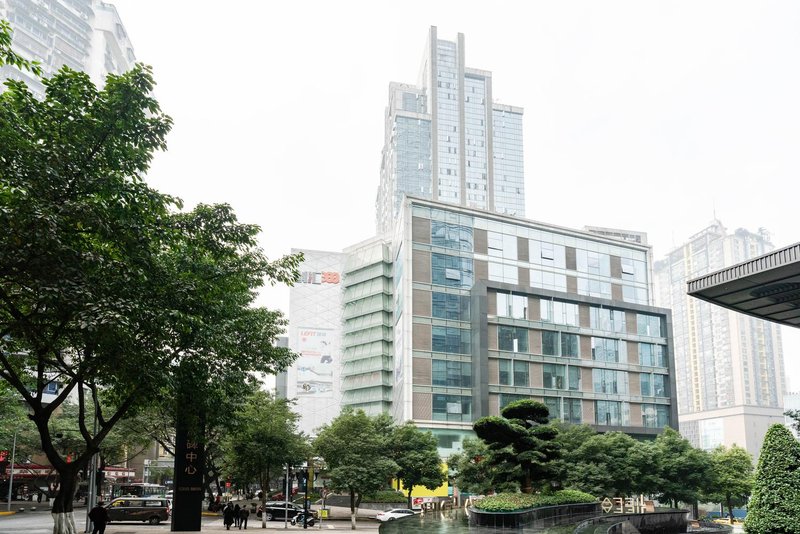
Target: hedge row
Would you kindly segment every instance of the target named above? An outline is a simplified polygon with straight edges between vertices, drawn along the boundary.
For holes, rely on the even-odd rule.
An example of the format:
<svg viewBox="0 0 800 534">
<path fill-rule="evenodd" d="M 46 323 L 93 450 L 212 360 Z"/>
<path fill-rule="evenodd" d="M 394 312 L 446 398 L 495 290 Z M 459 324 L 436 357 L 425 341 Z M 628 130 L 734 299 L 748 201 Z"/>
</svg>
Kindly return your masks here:
<svg viewBox="0 0 800 534">
<path fill-rule="evenodd" d="M 392 490 L 385 490 L 370 494 L 364 495 L 361 502 L 370 503 L 403 503 L 407 501 L 407 497 L 403 493 Z"/>
<path fill-rule="evenodd" d="M 497 512 L 505 512 L 516 511 L 538 507 L 570 504 L 593 503 L 598 500 L 593 496 L 577 490 L 562 490 L 552 494 L 543 495 L 539 494 L 509 493 L 503 493 L 485 498 L 474 502 L 473 506 L 484 511 Z"/>
</svg>

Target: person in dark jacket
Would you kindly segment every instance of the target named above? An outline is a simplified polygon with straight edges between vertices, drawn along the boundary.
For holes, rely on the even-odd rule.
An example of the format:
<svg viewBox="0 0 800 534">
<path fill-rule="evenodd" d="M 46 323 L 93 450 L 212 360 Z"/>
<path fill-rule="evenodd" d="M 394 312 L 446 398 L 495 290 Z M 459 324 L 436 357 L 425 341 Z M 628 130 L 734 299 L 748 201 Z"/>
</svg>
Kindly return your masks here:
<svg viewBox="0 0 800 534">
<path fill-rule="evenodd" d="M 250 513 L 246 505 L 245 505 L 240 509 L 239 516 L 240 519 L 239 524 L 239 529 L 243 527 L 247 530 L 247 524 Z"/>
<path fill-rule="evenodd" d="M 234 523 L 234 511 L 233 507 L 231 503 L 227 503 L 223 510 L 223 522 L 227 530 L 230 530 L 230 526 Z"/>
<path fill-rule="evenodd" d="M 107 511 L 102 502 L 98 502 L 95 506 L 89 513 L 89 517 L 92 522 L 93 526 L 92 534 L 104 534 L 106 526 L 109 517 Z"/>
<path fill-rule="evenodd" d="M 240 506 L 237 502 L 234 507 L 234 526 L 239 527 L 240 527 Z"/>
</svg>

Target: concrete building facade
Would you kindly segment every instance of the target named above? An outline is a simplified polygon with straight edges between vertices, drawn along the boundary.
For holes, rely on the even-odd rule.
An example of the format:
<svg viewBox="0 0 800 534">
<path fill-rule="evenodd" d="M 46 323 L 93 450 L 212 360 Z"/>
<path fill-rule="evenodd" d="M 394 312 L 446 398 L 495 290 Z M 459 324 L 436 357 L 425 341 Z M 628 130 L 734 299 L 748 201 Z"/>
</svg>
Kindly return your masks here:
<svg viewBox="0 0 800 534">
<path fill-rule="evenodd" d="M 765 433 L 770 425 L 783 422 L 783 400 L 785 384 L 780 325 L 723 308 L 687 295 L 688 280 L 761 255 L 773 249 L 769 236 L 763 229 L 756 233 L 741 229 L 730 234 L 720 221 L 714 221 L 711 225 L 691 237 L 687 243 L 672 250 L 667 257 L 655 263 L 656 303 L 673 310 L 680 431 L 694 446 L 709 449 L 722 445 L 736 444 L 746 448 L 754 457 L 758 456 Z"/>
<path fill-rule="evenodd" d="M 135 61 L 133 47 L 115 7 L 110 3 L 100 0 L 0 0 L 0 18 L 10 21 L 13 31 L 12 49 L 26 59 L 39 62 L 45 78 L 52 76 L 63 66 L 79 71 L 86 72 L 97 86 L 102 87 L 108 73 L 121 74 L 130 69 Z M 17 79 L 25 81 L 32 92 L 40 98 L 44 97 L 44 86 L 35 76 L 8 65 L 0 67 L 0 80 Z"/>
<path fill-rule="evenodd" d="M 385 119 L 385 140 L 382 154 L 380 183 L 376 203 L 376 223 L 379 235 L 390 232 L 400 211 L 403 195 L 407 195 L 523 217 L 525 211 L 522 130 L 522 108 L 494 103 L 491 72 L 465 67 L 465 42 L 463 34 L 458 34 L 456 42 L 439 39 L 436 27 L 431 26 L 417 84 L 390 83 Z"/>
<path fill-rule="evenodd" d="M 285 397 L 296 401 L 296 412 L 301 416 L 297 428 L 311 436 L 316 435 L 316 430 L 339 415 L 341 403 L 342 326 L 343 322 L 342 279 L 345 257 L 342 253 L 311 250 L 293 249 L 292 253 L 302 252 L 305 258 L 299 269 L 301 273 L 300 278 L 290 290 L 290 301 L 289 348 L 300 356 L 278 382 L 278 389 L 285 388 Z"/>
</svg>

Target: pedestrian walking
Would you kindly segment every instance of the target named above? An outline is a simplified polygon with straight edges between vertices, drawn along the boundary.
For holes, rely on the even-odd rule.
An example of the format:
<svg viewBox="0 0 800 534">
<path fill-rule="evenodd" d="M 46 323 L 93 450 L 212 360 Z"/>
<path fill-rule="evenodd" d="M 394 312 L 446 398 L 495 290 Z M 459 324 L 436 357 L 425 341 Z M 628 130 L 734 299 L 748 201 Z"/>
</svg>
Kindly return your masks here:
<svg viewBox="0 0 800 534">
<path fill-rule="evenodd" d="M 237 502 L 234 507 L 234 526 L 238 528 L 239 526 L 240 528 L 240 506 Z"/>
<path fill-rule="evenodd" d="M 92 534 L 104 534 L 106 526 L 109 518 L 108 513 L 102 502 L 98 502 L 95 506 L 89 513 L 89 517 L 92 522 L 93 526 Z"/>
<path fill-rule="evenodd" d="M 234 523 L 234 514 L 233 507 L 229 501 L 223 509 L 223 522 L 226 527 L 226 530 L 230 530 L 230 526 Z"/>
<path fill-rule="evenodd" d="M 250 513 L 246 505 L 243 505 L 239 513 L 240 520 L 239 525 L 239 529 L 243 527 L 247 530 L 247 526 L 248 518 Z"/>
</svg>

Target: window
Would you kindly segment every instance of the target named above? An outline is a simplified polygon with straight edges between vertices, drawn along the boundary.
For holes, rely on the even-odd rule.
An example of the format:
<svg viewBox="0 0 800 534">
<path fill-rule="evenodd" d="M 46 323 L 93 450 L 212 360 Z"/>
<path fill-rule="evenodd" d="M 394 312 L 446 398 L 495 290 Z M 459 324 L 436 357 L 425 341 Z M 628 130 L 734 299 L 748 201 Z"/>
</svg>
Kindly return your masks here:
<svg viewBox="0 0 800 534">
<path fill-rule="evenodd" d="M 639 364 L 645 366 L 664 367 L 668 367 L 666 353 L 666 347 L 661 345 L 645 343 L 639 343 Z"/>
<path fill-rule="evenodd" d="M 576 262 L 578 271 L 584 273 L 610 277 L 610 256 L 607 254 L 580 249 L 576 249 Z"/>
<path fill-rule="evenodd" d="M 548 410 L 549 419 L 554 420 L 561 420 L 561 399 L 556 397 L 544 397 L 544 403 Z"/>
<path fill-rule="evenodd" d="M 620 371 L 607 369 L 592 369 L 593 385 L 593 391 L 598 393 L 615 394 L 622 394 L 627 395 L 629 392 L 628 373 L 624 371 Z"/>
<path fill-rule="evenodd" d="M 597 361 L 616 362 L 620 362 L 619 353 L 619 340 L 614 339 L 591 337 L 592 351 L 592 358 Z"/>
<path fill-rule="evenodd" d="M 473 251 L 473 229 L 469 227 L 437 220 L 431 220 L 431 245 L 457 250 Z"/>
<path fill-rule="evenodd" d="M 432 295 L 432 316 L 437 318 L 453 320 L 470 321 L 470 297 L 466 295 L 461 295 L 433 292 Z"/>
<path fill-rule="evenodd" d="M 467 362 L 463 362 L 439 360 L 432 360 L 432 384 L 435 386 L 440 386 L 466 388 L 472 388 L 472 373 L 471 364 Z"/>
<path fill-rule="evenodd" d="M 562 269 L 566 269 L 566 263 L 565 246 L 563 245 L 531 239 L 529 240 L 530 262 L 534 264 L 554 267 Z"/>
<path fill-rule="evenodd" d="M 543 364 L 543 387 L 547 389 L 566 389 L 566 381 L 565 377 L 566 373 L 566 365 L 547 364 Z"/>
<path fill-rule="evenodd" d="M 622 280 L 630 280 L 635 282 L 646 283 L 647 281 L 647 273 L 646 264 L 644 261 L 629 259 L 631 258 L 621 258 L 622 276 Z"/>
<path fill-rule="evenodd" d="M 527 305 L 528 301 L 527 296 L 502 293 L 497 293 L 497 315 L 499 316 L 526 319 L 527 317 Z"/>
<path fill-rule="evenodd" d="M 542 331 L 542 354 L 547 355 L 558 355 L 559 343 L 559 339 L 558 332 L 550 331 Z"/>
<path fill-rule="evenodd" d="M 498 346 L 499 350 L 518 352 L 528 352 L 528 332 L 525 328 L 502 325 L 498 325 Z"/>
<path fill-rule="evenodd" d="M 432 284 L 454 287 L 458 287 L 468 289 L 472 287 L 474 279 L 473 264 L 472 259 L 436 253 L 431 253 Z"/>
<path fill-rule="evenodd" d="M 471 331 L 467 329 L 463 329 L 452 327 L 432 326 L 432 350 L 435 352 L 441 352 L 459 354 L 471 354 Z"/>
<path fill-rule="evenodd" d="M 561 356 L 566 357 L 572 357 L 576 358 L 579 357 L 579 340 L 578 335 L 565 333 L 560 333 L 561 343 Z"/>
<path fill-rule="evenodd" d="M 496 257 L 516 260 L 518 259 L 517 250 L 517 236 L 503 234 L 499 232 L 489 231 L 487 235 L 488 255 Z"/>
<path fill-rule="evenodd" d="M 653 396 L 652 377 L 651 373 L 641 373 L 640 376 L 640 380 L 641 396 Z"/>
<path fill-rule="evenodd" d="M 538 269 L 530 269 L 530 285 L 534 287 L 553 290 L 557 291 L 566 292 L 566 275 L 549 272 L 545 272 Z"/>
<path fill-rule="evenodd" d="M 612 295 L 611 290 L 611 284 L 610 282 L 593 279 L 589 279 L 582 277 L 578 277 L 577 282 L 578 294 L 592 296 L 603 298 L 610 299 Z"/>
<path fill-rule="evenodd" d="M 520 361 L 513 361 L 514 386 L 525 387 L 529 387 L 530 383 L 529 378 L 529 366 L 528 362 Z"/>
<path fill-rule="evenodd" d="M 596 424 L 610 426 L 630 425 L 630 408 L 629 403 L 617 401 L 598 401 L 596 403 Z"/>
<path fill-rule="evenodd" d="M 639 335 L 655 337 L 663 337 L 662 330 L 662 321 L 660 316 L 655 316 L 643 314 L 637 314 L 637 332 Z"/>
<path fill-rule="evenodd" d="M 572 391 L 580 391 L 581 385 L 581 371 L 580 367 L 574 366 L 568 366 L 568 389 Z"/>
<path fill-rule="evenodd" d="M 471 397 L 455 395 L 434 394 L 432 401 L 432 415 L 434 420 L 455 421 L 470 422 L 472 417 L 471 413 Z"/>
<path fill-rule="evenodd" d="M 579 326 L 579 308 L 577 304 L 545 299 L 540 299 L 541 321 L 546 322 L 564 325 Z"/>
<path fill-rule="evenodd" d="M 644 427 L 657 428 L 661 428 L 669 426 L 669 406 L 665 405 L 645 404 L 641 404 L 642 418 L 642 423 Z"/>
<path fill-rule="evenodd" d="M 590 324 L 591 328 L 601 330 L 612 332 L 624 333 L 626 329 L 625 318 L 625 312 L 611 309 L 592 306 L 590 309 Z"/>
<path fill-rule="evenodd" d="M 563 403 L 564 413 L 563 420 L 573 424 L 581 424 L 582 420 L 582 408 L 580 399 L 564 399 Z"/>
<path fill-rule="evenodd" d="M 654 396 L 664 398 L 669 397 L 669 384 L 668 375 L 654 374 L 653 377 L 653 390 Z"/>
<path fill-rule="evenodd" d="M 505 359 L 498 360 L 499 366 L 499 385 L 511 385 L 511 360 Z"/>
<path fill-rule="evenodd" d="M 513 284 L 518 284 L 518 275 L 519 271 L 517 266 L 509 265 L 496 262 L 488 262 L 488 274 L 489 280 Z"/>
<path fill-rule="evenodd" d="M 57 394 L 58 392 L 58 383 L 56 382 L 49 382 L 44 386 L 43 391 L 44 394 Z"/>
</svg>

